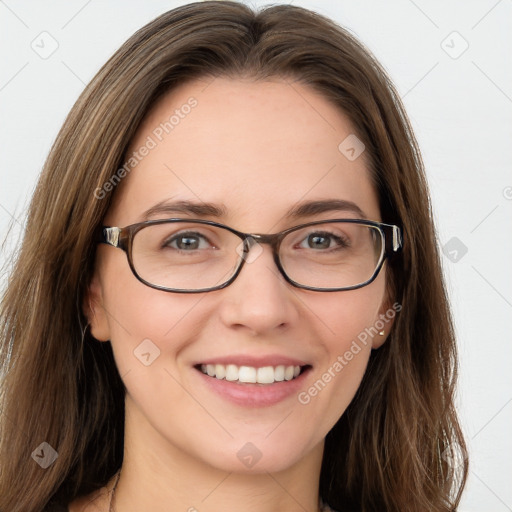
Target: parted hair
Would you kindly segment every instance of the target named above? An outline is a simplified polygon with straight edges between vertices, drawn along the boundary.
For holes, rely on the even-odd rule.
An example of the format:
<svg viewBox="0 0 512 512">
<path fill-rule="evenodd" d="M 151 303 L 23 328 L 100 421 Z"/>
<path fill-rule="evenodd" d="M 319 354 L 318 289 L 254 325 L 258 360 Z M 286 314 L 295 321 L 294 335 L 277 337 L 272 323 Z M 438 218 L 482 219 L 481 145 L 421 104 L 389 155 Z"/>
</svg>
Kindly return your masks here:
<svg viewBox="0 0 512 512">
<path fill-rule="evenodd" d="M 87 320 L 82 305 L 93 272 L 96 246 L 93 236 L 110 206 L 116 190 L 108 190 L 100 200 L 95 193 L 123 164 L 129 145 L 142 120 L 163 94 L 193 79 L 222 77 L 264 80 L 277 77 L 309 86 L 347 115 L 358 138 L 364 143 L 370 176 L 378 196 L 382 221 L 401 225 L 405 236 L 401 256 L 389 262 L 386 271 L 391 295 L 401 305 L 386 343 L 372 354 L 357 395 L 327 436 L 320 477 L 320 497 L 336 510 L 438 512 L 456 510 L 468 472 L 464 441 L 454 406 L 457 358 L 453 324 L 442 273 L 427 184 L 420 151 L 398 93 L 382 66 L 355 37 L 326 17 L 293 5 L 271 5 L 256 11 L 238 2 L 208 1 L 189 4 L 164 13 L 129 37 L 85 88 L 68 115 L 47 157 L 30 205 L 24 237 L 11 262 L 11 268 L 0 306 L 0 512 L 40 512 L 51 502 L 65 504 L 104 485 L 121 466 L 123 454 L 125 388 L 116 367 L 110 344 L 95 341 L 86 328 Z M 44 441 L 59 453 L 49 468 L 43 470 L 30 455 Z"/>
</svg>

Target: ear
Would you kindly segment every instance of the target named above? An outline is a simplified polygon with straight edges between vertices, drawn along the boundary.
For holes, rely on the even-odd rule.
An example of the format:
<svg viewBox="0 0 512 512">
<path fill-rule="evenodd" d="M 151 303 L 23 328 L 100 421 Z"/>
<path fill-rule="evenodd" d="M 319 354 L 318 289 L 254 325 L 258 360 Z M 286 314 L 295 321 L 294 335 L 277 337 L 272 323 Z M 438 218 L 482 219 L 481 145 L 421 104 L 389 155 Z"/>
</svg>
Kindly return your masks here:
<svg viewBox="0 0 512 512">
<path fill-rule="evenodd" d="M 94 338 L 99 341 L 110 341 L 110 330 L 107 313 L 103 305 L 103 296 L 101 284 L 98 275 L 95 273 L 86 291 L 82 305 L 84 314 L 87 317 L 91 333 Z"/>
<path fill-rule="evenodd" d="M 378 349 L 383 345 L 387 339 L 394 323 L 395 316 L 401 309 L 401 305 L 397 302 L 393 302 L 387 293 L 386 297 L 383 301 L 379 309 L 378 316 L 375 321 L 374 325 L 377 331 L 372 340 L 372 349 Z"/>
</svg>

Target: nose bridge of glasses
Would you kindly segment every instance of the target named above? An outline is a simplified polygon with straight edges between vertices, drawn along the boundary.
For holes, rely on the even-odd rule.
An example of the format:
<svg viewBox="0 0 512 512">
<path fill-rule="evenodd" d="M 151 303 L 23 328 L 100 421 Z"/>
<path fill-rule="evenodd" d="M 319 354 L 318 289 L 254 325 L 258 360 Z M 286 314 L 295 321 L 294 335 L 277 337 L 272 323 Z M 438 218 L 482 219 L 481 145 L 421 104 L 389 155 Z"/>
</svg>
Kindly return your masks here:
<svg viewBox="0 0 512 512">
<path fill-rule="evenodd" d="M 266 244 L 270 245 L 274 253 L 276 253 L 282 236 L 280 233 L 274 234 L 264 234 L 252 233 L 250 234 L 245 234 L 244 243 L 245 250 L 248 252 L 254 245 L 259 244 Z"/>
<path fill-rule="evenodd" d="M 271 234 L 249 233 L 242 233 L 243 237 L 243 253 L 238 252 L 241 257 L 236 275 L 238 274 L 245 263 L 252 263 L 257 259 L 259 259 L 263 251 L 263 248 L 258 246 L 266 244 L 270 245 L 271 252 L 273 261 L 276 266 L 279 273 L 283 274 L 285 279 L 288 279 L 280 263 L 278 253 L 280 242 L 283 237 L 282 233 Z M 264 265 L 268 265 L 268 261 L 262 264 Z"/>
</svg>

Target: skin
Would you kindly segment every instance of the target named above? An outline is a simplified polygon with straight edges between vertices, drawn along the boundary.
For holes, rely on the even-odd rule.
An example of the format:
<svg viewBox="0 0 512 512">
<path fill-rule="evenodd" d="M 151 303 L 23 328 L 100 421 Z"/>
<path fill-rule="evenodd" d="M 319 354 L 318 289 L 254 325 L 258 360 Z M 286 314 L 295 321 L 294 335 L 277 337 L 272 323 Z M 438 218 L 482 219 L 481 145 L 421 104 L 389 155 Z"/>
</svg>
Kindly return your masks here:
<svg viewBox="0 0 512 512">
<path fill-rule="evenodd" d="M 280 354 L 304 359 L 313 367 L 302 389 L 306 390 L 346 351 L 361 332 L 376 322 L 389 307 L 384 268 L 372 284 L 354 291 L 322 293 L 294 288 L 277 272 L 268 244 L 254 261 L 245 265 L 237 279 L 225 289 L 199 294 L 166 293 L 146 286 L 133 277 L 124 251 L 101 244 L 98 248 L 96 269 L 85 304 L 93 336 L 100 341 L 111 341 L 118 369 L 127 389 L 124 460 L 116 493 L 115 508 L 118 512 L 171 510 L 275 512 L 318 509 L 318 486 L 325 436 L 346 409 L 359 386 L 372 348 L 381 346 L 392 324 L 388 322 L 385 336 L 376 336 L 305 406 L 294 395 L 272 406 L 253 408 L 232 404 L 202 385 L 192 365 L 201 360 L 232 354 Z M 160 201 L 171 198 L 223 203 L 229 213 L 218 221 L 245 232 L 272 233 L 311 220 L 358 217 L 352 212 L 332 211 L 291 223 L 283 219 L 285 212 L 298 201 L 336 198 L 355 202 L 371 220 L 381 220 L 377 197 L 366 167 L 365 154 L 351 162 L 338 149 L 338 144 L 354 131 L 347 117 L 308 86 L 279 79 L 258 83 L 247 79 L 218 78 L 187 83 L 167 94 L 146 117 L 135 136 L 129 152 L 141 147 L 154 129 L 192 96 L 198 103 L 119 185 L 104 225 L 123 227 L 140 221 L 142 212 Z M 71 504 L 70 512 L 108 510 L 108 492 L 109 486 Z M 144 366 L 132 352 L 146 337 L 159 347 L 161 354 L 150 366 Z M 252 468 L 243 466 L 236 454 L 247 442 L 253 443 L 263 456 Z"/>
</svg>

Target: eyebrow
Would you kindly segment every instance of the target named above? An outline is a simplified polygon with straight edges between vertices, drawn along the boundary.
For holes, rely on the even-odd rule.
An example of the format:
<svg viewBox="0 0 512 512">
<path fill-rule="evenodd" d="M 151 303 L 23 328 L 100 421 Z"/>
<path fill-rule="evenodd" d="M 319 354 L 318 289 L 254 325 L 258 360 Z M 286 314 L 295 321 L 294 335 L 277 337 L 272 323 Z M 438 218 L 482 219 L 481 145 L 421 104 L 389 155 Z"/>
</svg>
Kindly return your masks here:
<svg viewBox="0 0 512 512">
<path fill-rule="evenodd" d="M 173 201 L 163 200 L 145 211 L 142 215 L 143 220 L 147 220 L 151 217 L 158 215 L 184 214 L 199 217 L 203 217 L 207 216 L 217 218 L 227 217 L 227 210 L 226 205 L 203 202 L 196 202 L 187 200 Z M 306 201 L 296 204 L 284 215 L 284 219 L 289 220 L 293 220 L 328 212 L 336 211 L 349 212 L 357 215 L 359 218 L 367 220 L 368 218 L 361 208 L 355 202 L 339 199 L 328 199 L 324 200 L 316 200 Z"/>
</svg>

